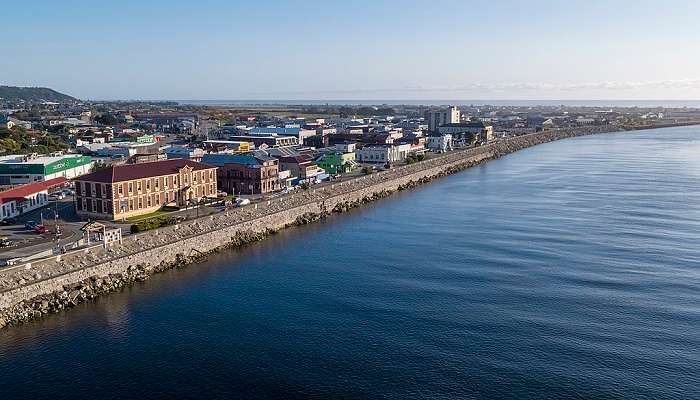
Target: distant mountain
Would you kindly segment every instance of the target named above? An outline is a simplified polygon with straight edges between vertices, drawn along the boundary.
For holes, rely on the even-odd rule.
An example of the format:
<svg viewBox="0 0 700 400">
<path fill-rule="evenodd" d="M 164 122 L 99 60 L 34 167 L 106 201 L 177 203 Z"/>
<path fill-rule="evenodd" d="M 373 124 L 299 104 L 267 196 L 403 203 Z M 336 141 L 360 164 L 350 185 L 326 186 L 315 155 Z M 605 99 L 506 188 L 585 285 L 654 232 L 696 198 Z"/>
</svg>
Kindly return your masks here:
<svg viewBox="0 0 700 400">
<path fill-rule="evenodd" d="M 68 95 L 61 93 L 49 88 L 37 87 L 24 87 L 4 86 L 0 85 L 0 100 L 11 101 L 23 101 L 36 103 L 45 101 L 50 102 L 56 102 L 61 103 L 78 101 L 77 99 Z"/>
</svg>

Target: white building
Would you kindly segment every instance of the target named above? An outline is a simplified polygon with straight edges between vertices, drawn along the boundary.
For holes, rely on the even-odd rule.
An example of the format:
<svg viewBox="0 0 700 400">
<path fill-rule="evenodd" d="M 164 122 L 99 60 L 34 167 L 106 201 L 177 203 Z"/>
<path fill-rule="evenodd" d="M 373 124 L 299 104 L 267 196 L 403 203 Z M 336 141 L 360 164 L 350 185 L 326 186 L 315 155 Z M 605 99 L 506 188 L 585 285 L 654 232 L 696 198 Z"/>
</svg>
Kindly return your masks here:
<svg viewBox="0 0 700 400">
<path fill-rule="evenodd" d="M 429 136 L 427 138 L 427 148 L 432 151 L 437 152 L 443 152 L 453 150 L 453 142 L 452 135 L 448 134 L 441 134 L 443 135 Z"/>
<path fill-rule="evenodd" d="M 459 123 L 461 114 L 459 109 L 455 106 L 451 106 L 446 110 L 433 110 L 425 112 L 425 119 L 428 124 L 428 128 L 430 132 L 437 130 L 438 127 L 445 124 L 455 123 Z"/>
<path fill-rule="evenodd" d="M 395 145 L 368 145 L 356 151 L 356 158 L 359 163 L 372 164 L 382 164 L 400 162 L 405 161 L 408 155 L 411 151 L 412 146 L 409 142 L 405 144 Z"/>
<path fill-rule="evenodd" d="M 13 218 L 22 214 L 42 207 L 48 204 L 48 190 L 54 187 L 62 185 L 66 183 L 67 179 L 61 177 L 41 182 L 37 182 L 19 186 L 9 190 L 0 193 L 0 221 L 9 218 Z"/>
</svg>

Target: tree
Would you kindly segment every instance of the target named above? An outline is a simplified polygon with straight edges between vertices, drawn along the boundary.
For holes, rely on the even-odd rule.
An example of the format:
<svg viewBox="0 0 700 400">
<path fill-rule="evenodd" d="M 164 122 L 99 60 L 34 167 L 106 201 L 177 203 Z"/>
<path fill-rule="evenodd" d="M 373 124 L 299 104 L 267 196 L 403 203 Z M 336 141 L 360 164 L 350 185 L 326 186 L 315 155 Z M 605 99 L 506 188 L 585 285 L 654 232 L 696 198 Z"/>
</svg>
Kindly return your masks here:
<svg viewBox="0 0 700 400">
<path fill-rule="evenodd" d="M 13 139 L 11 138 L 5 138 L 0 140 L 0 148 L 6 153 L 15 153 L 19 151 L 21 147 L 21 145 Z"/>
</svg>

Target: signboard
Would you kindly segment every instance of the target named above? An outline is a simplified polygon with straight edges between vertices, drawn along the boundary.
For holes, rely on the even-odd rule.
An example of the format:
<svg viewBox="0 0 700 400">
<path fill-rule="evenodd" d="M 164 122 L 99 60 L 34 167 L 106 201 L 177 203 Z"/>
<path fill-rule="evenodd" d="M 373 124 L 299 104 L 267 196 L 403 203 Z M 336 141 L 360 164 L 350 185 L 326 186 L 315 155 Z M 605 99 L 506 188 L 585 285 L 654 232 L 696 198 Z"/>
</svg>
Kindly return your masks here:
<svg viewBox="0 0 700 400">
<path fill-rule="evenodd" d="M 74 168 L 79 166 L 86 165 L 92 162 L 92 158 L 88 156 L 77 156 L 75 157 L 64 157 L 61 159 L 45 165 L 41 163 L 32 163 L 32 160 L 25 163 L 0 163 L 0 174 L 9 175 L 25 175 L 29 174 L 44 175 L 48 175 Z"/>
</svg>

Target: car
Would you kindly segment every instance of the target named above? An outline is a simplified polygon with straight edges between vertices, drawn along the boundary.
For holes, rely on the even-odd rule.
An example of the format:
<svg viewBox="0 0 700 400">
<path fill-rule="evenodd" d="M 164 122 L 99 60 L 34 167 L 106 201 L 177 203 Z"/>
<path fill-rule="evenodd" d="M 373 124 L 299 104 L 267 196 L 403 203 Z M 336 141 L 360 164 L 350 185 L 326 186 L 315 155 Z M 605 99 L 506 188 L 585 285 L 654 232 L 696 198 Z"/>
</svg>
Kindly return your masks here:
<svg viewBox="0 0 700 400">
<path fill-rule="evenodd" d="M 4 248 L 14 246 L 14 242 L 11 240 L 7 238 L 0 238 L 0 248 Z"/>
<path fill-rule="evenodd" d="M 237 198 L 235 201 L 235 206 L 240 207 L 250 204 L 250 200 L 245 198 Z"/>
<path fill-rule="evenodd" d="M 37 222 L 32 220 L 28 220 L 30 221 L 26 221 L 24 225 L 26 230 L 32 230 L 37 226 Z"/>
<path fill-rule="evenodd" d="M 71 196 L 75 195 L 75 190 L 70 188 L 67 188 L 62 191 L 62 193 L 66 196 Z"/>
<path fill-rule="evenodd" d="M 13 225 L 17 223 L 16 219 L 12 217 L 11 217 L 3 220 L 2 223 L 4 225 Z"/>
<path fill-rule="evenodd" d="M 65 198 L 65 194 L 62 192 L 56 192 L 49 195 L 49 199 L 50 199 L 54 201 L 61 200 Z"/>
<path fill-rule="evenodd" d="M 42 234 L 49 232 L 45 225 L 36 225 L 33 230 L 34 230 L 35 233 Z"/>
</svg>

